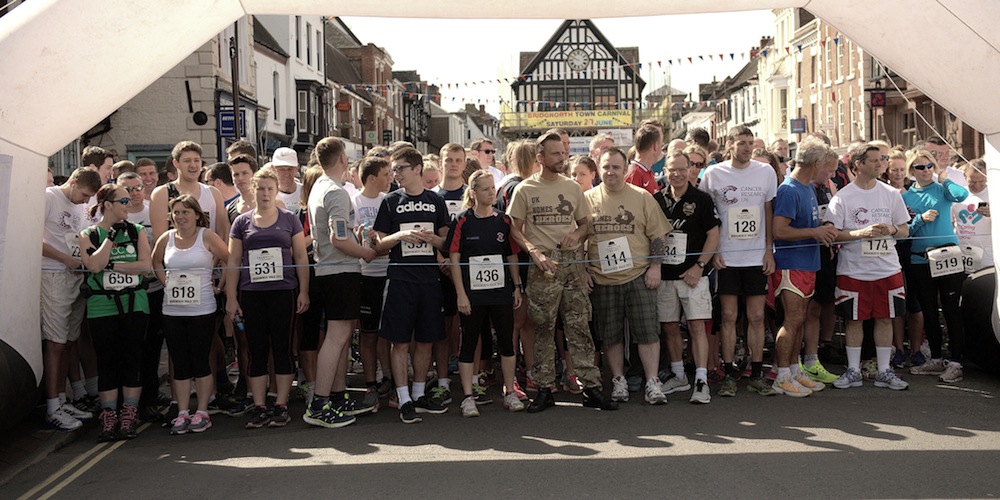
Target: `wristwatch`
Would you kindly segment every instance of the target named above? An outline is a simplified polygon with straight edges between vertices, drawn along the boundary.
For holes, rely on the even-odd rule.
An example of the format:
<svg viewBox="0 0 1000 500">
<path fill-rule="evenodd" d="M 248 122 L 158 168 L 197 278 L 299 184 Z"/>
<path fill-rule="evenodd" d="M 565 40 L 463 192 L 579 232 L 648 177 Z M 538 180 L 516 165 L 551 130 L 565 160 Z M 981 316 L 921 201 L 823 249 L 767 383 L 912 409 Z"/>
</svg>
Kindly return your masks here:
<svg viewBox="0 0 1000 500">
<path fill-rule="evenodd" d="M 706 263 L 701 261 L 697 261 L 697 266 L 703 269 L 704 269 L 706 265 Z"/>
</svg>

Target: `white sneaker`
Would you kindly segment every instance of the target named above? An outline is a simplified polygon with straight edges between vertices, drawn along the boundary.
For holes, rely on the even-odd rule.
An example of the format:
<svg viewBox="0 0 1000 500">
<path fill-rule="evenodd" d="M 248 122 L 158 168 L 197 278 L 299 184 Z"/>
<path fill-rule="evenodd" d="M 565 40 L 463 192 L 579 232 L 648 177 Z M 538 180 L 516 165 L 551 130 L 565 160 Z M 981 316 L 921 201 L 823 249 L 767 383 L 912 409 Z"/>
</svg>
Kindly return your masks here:
<svg viewBox="0 0 1000 500">
<path fill-rule="evenodd" d="M 523 402 L 519 399 L 516 393 L 512 392 L 507 394 L 504 398 L 504 407 L 512 412 L 516 412 L 521 411 L 525 409 Z"/>
<path fill-rule="evenodd" d="M 707 382 L 702 380 L 696 380 L 694 390 L 689 401 L 692 403 L 702 404 L 706 404 L 710 403 L 711 399 L 709 386 Z"/>
<path fill-rule="evenodd" d="M 924 364 L 911 367 L 910 373 L 914 375 L 940 375 L 944 373 L 946 369 L 945 362 L 941 359 L 928 359 Z"/>
<path fill-rule="evenodd" d="M 86 411 L 81 410 L 77 408 L 68 401 L 61 405 L 60 409 L 67 414 L 72 417 L 76 419 L 81 421 L 93 419 L 93 413 Z"/>
<path fill-rule="evenodd" d="M 53 427 L 61 431 L 67 432 L 75 430 L 81 427 L 83 423 L 70 415 L 61 407 L 54 412 L 46 416 L 46 422 Z"/>
<path fill-rule="evenodd" d="M 667 403 L 666 395 L 661 391 L 661 383 L 658 378 L 652 378 L 647 381 L 645 387 L 645 401 L 651 405 L 658 405 Z"/>
<path fill-rule="evenodd" d="M 611 400 L 615 402 L 627 402 L 629 399 L 629 394 L 627 381 L 624 376 L 617 376 L 612 378 L 612 385 Z"/>
<path fill-rule="evenodd" d="M 894 390 L 904 390 L 908 388 L 908 383 L 902 380 L 896 376 L 893 370 L 890 369 L 883 372 L 878 373 L 874 383 L 875 387 L 888 388 Z"/>
<path fill-rule="evenodd" d="M 962 364 L 952 361 L 946 364 L 945 370 L 939 377 L 939 381 L 947 383 L 956 383 L 963 380 Z"/>
<path fill-rule="evenodd" d="M 478 417 L 480 414 L 477 407 L 476 403 L 475 398 L 470 396 L 463 399 L 461 406 L 462 413 L 463 417 Z"/>
<path fill-rule="evenodd" d="M 691 387 L 687 379 L 686 375 L 678 376 L 675 375 L 661 384 L 661 391 L 665 394 L 671 394 L 676 392 L 689 390 Z"/>
</svg>

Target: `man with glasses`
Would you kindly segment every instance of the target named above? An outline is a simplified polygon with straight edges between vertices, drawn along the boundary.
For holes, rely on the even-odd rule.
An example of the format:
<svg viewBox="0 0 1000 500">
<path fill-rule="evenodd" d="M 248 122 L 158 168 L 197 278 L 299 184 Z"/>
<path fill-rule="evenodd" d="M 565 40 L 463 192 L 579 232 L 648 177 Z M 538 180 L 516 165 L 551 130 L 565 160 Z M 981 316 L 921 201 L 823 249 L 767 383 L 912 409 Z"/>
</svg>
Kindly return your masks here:
<svg viewBox="0 0 1000 500">
<path fill-rule="evenodd" d="M 490 172 L 494 176 L 495 185 L 499 186 L 504 175 L 503 172 L 494 166 L 496 149 L 492 141 L 488 139 L 479 139 L 470 143 L 470 148 L 474 153 L 476 158 L 479 162 L 482 169 Z"/>
<path fill-rule="evenodd" d="M 405 423 L 421 422 L 418 413 L 442 414 L 448 410 L 439 399 L 425 395 L 425 376 L 430 365 L 433 343 L 445 338 L 440 279 L 435 250 L 443 248 L 448 229 L 449 219 L 447 207 L 442 197 L 424 188 L 422 178 L 423 156 L 413 147 L 404 147 L 391 154 L 391 170 L 401 188 L 386 195 L 378 211 L 373 228 L 376 233 L 376 250 L 378 254 L 388 254 L 392 264 L 387 271 L 388 284 L 379 336 L 392 343 L 390 364 L 398 398 L 401 420 Z M 414 378 L 411 392 L 408 382 L 408 358 L 411 339 L 416 342 L 412 359 Z"/>
</svg>

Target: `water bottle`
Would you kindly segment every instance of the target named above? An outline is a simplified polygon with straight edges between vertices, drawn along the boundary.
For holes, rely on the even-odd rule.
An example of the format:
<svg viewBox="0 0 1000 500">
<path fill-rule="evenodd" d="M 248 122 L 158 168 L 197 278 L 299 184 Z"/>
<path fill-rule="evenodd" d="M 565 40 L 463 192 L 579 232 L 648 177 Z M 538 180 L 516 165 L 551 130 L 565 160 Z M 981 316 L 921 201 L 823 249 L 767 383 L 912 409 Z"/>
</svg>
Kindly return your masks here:
<svg viewBox="0 0 1000 500">
<path fill-rule="evenodd" d="M 245 325 L 243 317 L 239 313 L 235 313 L 233 320 L 233 323 L 236 330 L 240 332 L 245 332 Z"/>
</svg>

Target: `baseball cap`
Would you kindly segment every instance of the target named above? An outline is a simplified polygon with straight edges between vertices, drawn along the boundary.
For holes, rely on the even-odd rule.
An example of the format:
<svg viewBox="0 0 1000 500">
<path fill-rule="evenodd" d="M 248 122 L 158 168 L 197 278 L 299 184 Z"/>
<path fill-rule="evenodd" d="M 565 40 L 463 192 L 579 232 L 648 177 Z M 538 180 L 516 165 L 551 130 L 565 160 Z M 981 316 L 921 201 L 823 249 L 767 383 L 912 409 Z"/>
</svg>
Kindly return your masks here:
<svg viewBox="0 0 1000 500">
<path fill-rule="evenodd" d="M 299 166 L 297 153 L 294 149 L 286 147 L 282 147 L 275 150 L 272 156 L 271 166 L 276 167 L 288 166 L 295 167 Z"/>
</svg>

